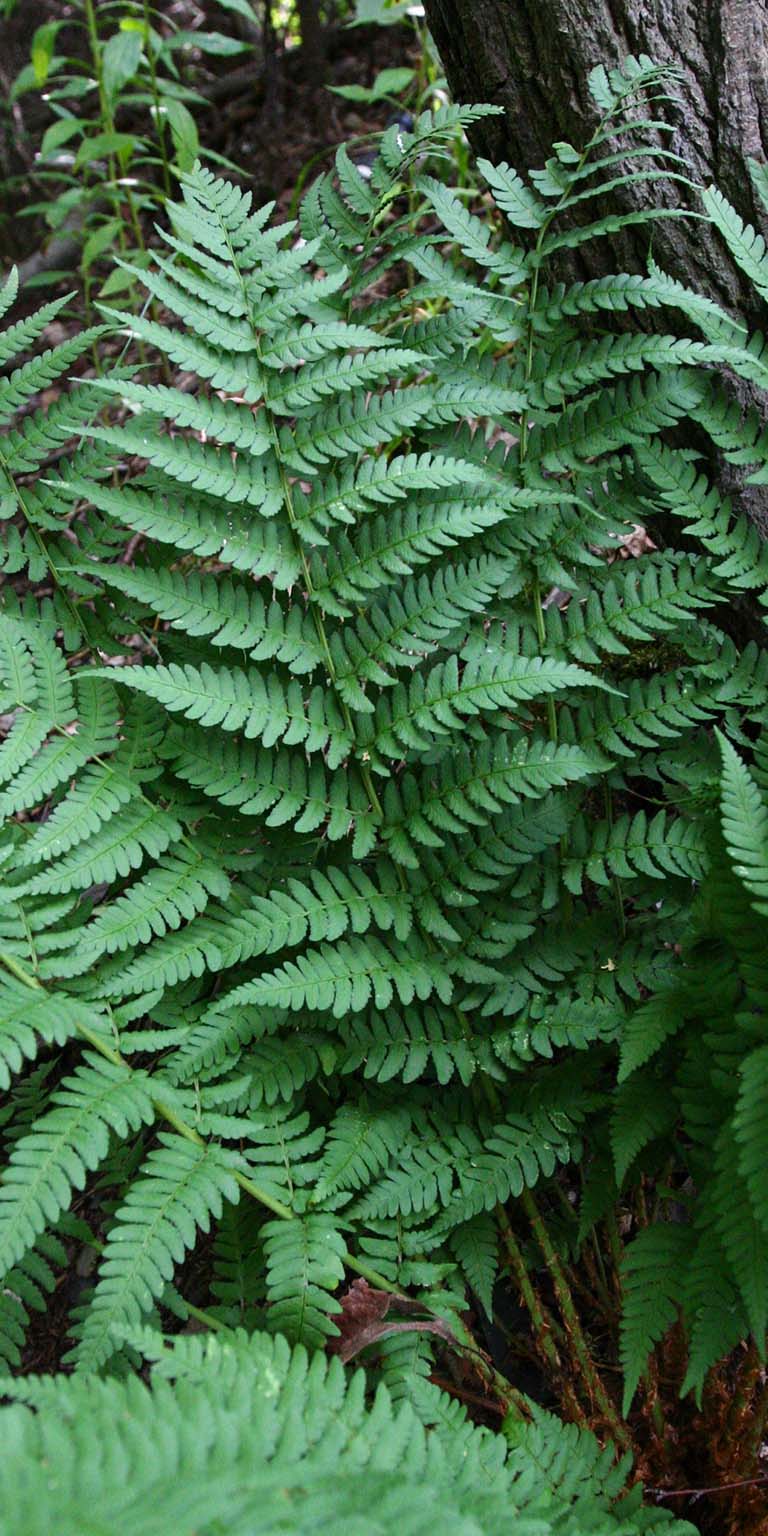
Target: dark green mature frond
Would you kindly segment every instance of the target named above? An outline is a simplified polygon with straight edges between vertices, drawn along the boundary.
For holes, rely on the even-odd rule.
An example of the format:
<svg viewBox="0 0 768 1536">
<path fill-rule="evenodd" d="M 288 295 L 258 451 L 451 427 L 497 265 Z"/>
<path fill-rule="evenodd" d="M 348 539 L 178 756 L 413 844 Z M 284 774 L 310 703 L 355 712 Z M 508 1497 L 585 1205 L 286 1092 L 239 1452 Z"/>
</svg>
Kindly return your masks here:
<svg viewBox="0 0 768 1536">
<path fill-rule="evenodd" d="M 624 1299 L 621 1339 L 621 1357 L 624 1374 L 624 1413 L 628 1412 L 654 1344 L 660 1340 L 675 1321 L 682 1298 L 684 1268 L 691 1255 L 692 1238 L 688 1227 L 665 1221 L 643 1229 L 627 1249 L 623 1271 Z"/>
</svg>

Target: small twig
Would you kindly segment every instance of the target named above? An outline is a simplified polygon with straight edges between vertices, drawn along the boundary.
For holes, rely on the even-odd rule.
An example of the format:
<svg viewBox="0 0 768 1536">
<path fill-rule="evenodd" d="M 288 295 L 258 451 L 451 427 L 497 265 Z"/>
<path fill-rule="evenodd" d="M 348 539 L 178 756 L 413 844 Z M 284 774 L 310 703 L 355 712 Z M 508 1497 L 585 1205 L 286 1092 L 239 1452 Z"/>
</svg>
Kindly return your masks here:
<svg viewBox="0 0 768 1536">
<path fill-rule="evenodd" d="M 688 1488 L 669 1490 L 647 1487 L 644 1492 L 658 1500 L 680 1497 L 685 1497 L 694 1499 L 742 1487 L 768 1485 L 768 1476 L 760 1476 L 727 1482 L 723 1484 L 700 1488 Z"/>
</svg>

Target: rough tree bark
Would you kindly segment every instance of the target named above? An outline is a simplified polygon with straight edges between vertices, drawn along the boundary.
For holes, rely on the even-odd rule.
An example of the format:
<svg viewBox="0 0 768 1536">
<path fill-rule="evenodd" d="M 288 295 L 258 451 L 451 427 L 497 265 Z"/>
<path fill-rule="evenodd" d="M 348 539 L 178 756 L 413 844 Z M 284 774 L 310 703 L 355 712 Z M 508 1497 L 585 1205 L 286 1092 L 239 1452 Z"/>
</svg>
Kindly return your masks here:
<svg viewBox="0 0 768 1536">
<path fill-rule="evenodd" d="M 507 115 L 477 126 L 475 144 L 488 158 L 507 159 L 519 169 L 542 164 L 554 139 L 583 140 L 594 125 L 595 112 L 586 89 L 586 76 L 597 63 L 615 66 L 629 54 L 647 53 L 656 63 L 673 65 L 681 72 L 672 148 L 683 155 L 693 180 L 716 183 L 745 219 L 768 234 L 765 215 L 753 197 L 745 159 L 768 155 L 768 6 L 765 0 L 425 0 L 426 14 L 456 101 L 489 101 L 504 107 Z M 698 221 L 668 220 L 654 229 L 654 256 L 670 273 L 760 323 L 753 299 L 716 233 Z M 622 263 L 632 259 L 643 269 L 648 237 L 634 251 L 620 250 Z M 641 188 L 625 193 L 627 202 L 640 207 L 646 193 Z M 670 183 L 663 194 L 673 203 L 679 195 Z M 602 253 L 590 246 L 586 259 L 599 262 Z"/>
</svg>

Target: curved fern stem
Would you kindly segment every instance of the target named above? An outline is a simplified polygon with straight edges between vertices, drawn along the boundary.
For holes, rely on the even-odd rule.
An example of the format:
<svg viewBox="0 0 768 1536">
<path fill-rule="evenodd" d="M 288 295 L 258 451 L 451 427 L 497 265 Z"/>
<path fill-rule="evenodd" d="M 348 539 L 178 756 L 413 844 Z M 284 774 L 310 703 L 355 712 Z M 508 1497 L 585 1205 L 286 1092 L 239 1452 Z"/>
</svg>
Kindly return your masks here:
<svg viewBox="0 0 768 1536">
<path fill-rule="evenodd" d="M 2 951 L 0 954 L 0 961 L 10 973 L 14 975 L 17 979 L 31 988 L 42 990 L 42 984 L 36 977 L 29 974 L 14 957 Z"/>
<path fill-rule="evenodd" d="M 227 1332 L 228 1325 L 224 1323 L 209 1312 L 193 1304 L 184 1297 L 180 1297 L 185 1312 L 192 1318 L 212 1332 Z"/>
</svg>

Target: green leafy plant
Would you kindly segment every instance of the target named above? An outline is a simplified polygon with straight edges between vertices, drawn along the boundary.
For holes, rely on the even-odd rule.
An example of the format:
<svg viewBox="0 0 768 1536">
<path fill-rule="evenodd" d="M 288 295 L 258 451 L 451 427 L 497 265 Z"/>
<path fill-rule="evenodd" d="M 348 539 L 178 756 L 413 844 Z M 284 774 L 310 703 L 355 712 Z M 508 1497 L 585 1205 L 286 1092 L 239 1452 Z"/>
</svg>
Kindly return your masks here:
<svg viewBox="0 0 768 1536">
<path fill-rule="evenodd" d="M 42 136 L 34 176 L 45 196 L 28 205 L 26 214 L 43 213 L 51 230 L 77 225 L 83 237 L 80 270 L 87 284 L 93 268 L 116 248 L 146 262 L 143 222 L 171 195 L 174 178 L 191 168 L 201 151 L 192 108 L 202 99 L 183 79 L 178 62 L 189 48 L 218 55 L 238 54 L 250 46 L 216 31 L 185 31 L 145 0 L 123 0 L 108 6 L 78 0 L 75 18 L 44 22 L 33 35 L 30 61 L 18 75 L 13 88 L 14 99 L 30 91 L 44 92 L 53 117 Z M 60 33 L 67 25 L 76 25 L 83 35 L 83 56 L 58 53 Z M 107 280 L 109 293 L 125 288 L 126 274 L 113 269 Z"/>
<path fill-rule="evenodd" d="M 547 1536 L 564 1530 L 634 1536 L 649 1527 L 636 1493 L 625 1492 L 626 1465 L 617 1468 L 593 1439 L 538 1411 L 530 1425 L 515 1428 L 511 1448 L 501 1437 L 469 1425 L 463 1412 L 434 1388 L 424 1388 L 434 1403 L 436 1425 L 426 1432 L 410 1405 L 394 1405 L 383 1387 L 368 1409 L 362 1372 L 346 1381 L 341 1364 L 288 1348 L 284 1340 L 233 1332 L 226 1340 L 186 1338 L 167 1346 L 160 1335 L 146 1328 L 133 1336 L 134 1344 L 152 1365 L 152 1387 L 135 1382 L 29 1379 L 10 1388 L 20 1405 L 0 1409 L 0 1418 L 10 1450 L 1 1473 L 7 1536 L 42 1536 L 54 1526 L 65 1536 L 87 1529 L 148 1536 L 173 1529 L 176 1533 L 308 1533 L 323 1525 L 361 1533 L 427 1533 L 439 1526 L 467 1536 L 489 1536 L 510 1527 Z M 683 1536 L 691 1527 L 662 1517 L 663 1531 Z M 101 1474 L 106 1462 L 115 1470 L 105 1484 Z M 87 1443 L 82 1428 L 88 1419 L 93 1427 Z"/>
<path fill-rule="evenodd" d="M 758 417 L 735 412 L 720 375 L 764 383 L 763 341 L 656 269 L 566 286 L 548 271 L 562 253 L 616 232 L 628 215 L 572 222 L 622 176 L 684 175 L 675 158 L 650 146 L 667 86 L 648 60 L 591 79 L 603 119 L 584 152 L 563 143 L 527 182 L 506 165 L 480 167 L 510 232 L 500 239 L 423 165 L 486 108 L 448 108 L 386 131 L 368 183 L 342 150 L 287 226 L 199 165 L 188 174 L 164 253 L 132 271 L 168 320 L 104 309 L 104 319 L 197 382 L 186 391 L 144 372 L 80 385 L 34 460 L 42 425 L 14 429 L 8 492 L 32 586 L 6 607 L 2 708 L 12 723 L 0 757 L 3 1001 L 0 1057 L 10 1083 L 0 1233 L 6 1359 L 18 1366 L 23 1330 L 68 1242 L 98 1251 L 93 1291 L 73 1317 L 70 1361 L 78 1374 L 129 1371 L 141 1328 L 192 1316 L 218 1332 L 236 1323 L 316 1350 L 343 1337 L 349 1311 L 346 1273 L 416 1309 L 420 1328 L 366 1344 L 371 1371 L 432 1424 L 436 1406 L 423 1387 L 437 1348 L 453 1350 L 525 1421 L 521 1396 L 494 1374 L 466 1326 L 467 1291 L 490 1311 L 502 1264 L 511 1268 L 568 1414 L 630 1442 L 575 1291 L 575 1265 L 592 1265 L 611 1317 L 599 1229 L 604 1221 L 628 1290 L 622 1340 L 627 1413 L 653 1345 L 683 1314 L 686 1360 L 675 1386 L 700 1389 L 719 1358 L 752 1332 L 758 1365 L 764 1342 L 763 980 L 752 902 L 764 910 L 766 652 L 731 635 L 734 597 L 765 589 L 752 531 L 680 440 L 689 422 L 759 481 L 768 458 Z M 764 249 L 713 192 L 707 210 L 762 282 Z M 681 335 L 609 329 L 611 317 L 652 308 L 678 316 Z M 211 1232 L 210 1296 L 186 1299 L 185 1257 Z M 637 535 L 661 515 L 682 521 L 682 550 Z M 620 1201 L 631 1204 L 625 1261 L 614 1219 Z M 45 462 L 30 514 L 26 474 Z M 80 434 L 79 450 L 53 461 L 63 438 Z M 42 364 L 22 364 L 30 395 Z M 10 331 L 9 353 L 33 339 Z M 27 397 L 9 383 L 8 410 Z"/>
</svg>

